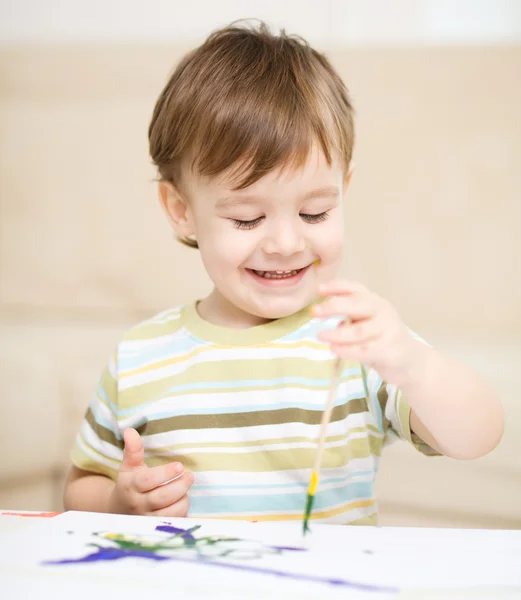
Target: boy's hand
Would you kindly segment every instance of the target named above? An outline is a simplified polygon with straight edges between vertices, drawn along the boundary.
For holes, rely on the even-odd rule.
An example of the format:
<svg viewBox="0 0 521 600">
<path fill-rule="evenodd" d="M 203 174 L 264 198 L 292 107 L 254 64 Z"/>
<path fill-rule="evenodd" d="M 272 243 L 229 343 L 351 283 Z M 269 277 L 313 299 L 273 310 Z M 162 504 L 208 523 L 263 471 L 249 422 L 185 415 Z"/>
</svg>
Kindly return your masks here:
<svg viewBox="0 0 521 600">
<path fill-rule="evenodd" d="M 135 429 L 127 429 L 124 433 L 124 453 L 115 486 L 109 501 L 109 512 L 125 514 L 176 517 L 186 517 L 188 512 L 189 504 L 187 493 L 193 482 L 194 478 L 192 474 L 183 470 L 183 466 L 179 463 L 171 463 L 150 468 L 144 463 L 144 450 L 141 438 Z"/>
<path fill-rule="evenodd" d="M 370 366 L 377 370 L 381 377 L 388 382 L 400 386 L 409 381 L 422 355 L 421 349 L 423 345 L 412 338 L 396 311 L 390 303 L 371 292 L 358 282 L 335 281 L 320 286 L 319 291 L 321 296 L 332 296 L 327 300 L 313 307 L 313 314 L 318 317 L 340 316 L 345 318 L 345 322 L 335 330 L 324 331 L 319 334 L 319 340 L 331 343 L 332 351 L 341 358 L 357 361 Z"/>
</svg>

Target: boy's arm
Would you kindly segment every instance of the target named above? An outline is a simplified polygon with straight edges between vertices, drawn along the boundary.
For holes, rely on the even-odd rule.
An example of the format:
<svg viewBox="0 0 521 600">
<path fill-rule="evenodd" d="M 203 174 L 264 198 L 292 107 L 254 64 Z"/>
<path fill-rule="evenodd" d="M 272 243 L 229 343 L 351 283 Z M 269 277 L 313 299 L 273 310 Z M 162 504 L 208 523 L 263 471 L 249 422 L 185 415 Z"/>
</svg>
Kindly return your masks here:
<svg viewBox="0 0 521 600">
<path fill-rule="evenodd" d="M 448 456 L 458 459 L 472 459 L 482 456 L 492 450 L 499 442 L 503 433 L 503 412 L 499 396 L 487 382 L 471 369 L 444 355 L 433 348 L 416 341 L 417 362 L 406 381 L 402 382 L 400 388 L 411 406 L 410 424 L 412 431 L 433 448 Z"/>
<path fill-rule="evenodd" d="M 109 499 L 115 487 L 115 482 L 106 476 L 93 473 L 80 469 L 76 466 L 72 466 L 67 479 L 64 496 L 64 506 L 65 510 L 85 511 L 96 512 L 109 512 Z"/>
<path fill-rule="evenodd" d="M 411 409 L 408 424 L 415 434 L 435 450 L 453 458 L 470 459 L 482 456 L 493 449 L 501 439 L 503 431 L 503 411 L 499 397 L 489 384 L 470 368 L 442 354 L 413 337 L 392 305 L 357 282 L 338 281 L 320 285 L 320 295 L 332 297 L 313 307 L 314 316 L 321 317 L 343 316 L 345 320 L 339 328 L 320 331 L 318 336 L 321 341 L 330 343 L 334 353 L 342 358 L 368 365 L 385 381 L 400 390 Z"/>
</svg>

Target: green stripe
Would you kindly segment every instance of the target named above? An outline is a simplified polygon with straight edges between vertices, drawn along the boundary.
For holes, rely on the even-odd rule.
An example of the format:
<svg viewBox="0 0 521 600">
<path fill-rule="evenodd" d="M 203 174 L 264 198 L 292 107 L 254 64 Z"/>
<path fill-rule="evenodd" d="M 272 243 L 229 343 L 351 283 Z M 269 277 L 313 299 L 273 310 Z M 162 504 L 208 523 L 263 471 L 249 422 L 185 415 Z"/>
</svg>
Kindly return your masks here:
<svg viewBox="0 0 521 600">
<path fill-rule="evenodd" d="M 382 425 L 384 434 L 391 426 L 391 422 L 386 416 L 385 411 L 388 400 L 387 383 L 383 382 L 380 387 L 377 393 L 377 396 L 379 404 L 382 417 Z"/>
<path fill-rule="evenodd" d="M 117 462 L 107 458 L 99 453 L 83 440 L 83 442 L 91 449 L 95 456 L 100 456 L 114 463 L 115 467 L 111 468 L 100 462 L 99 462 L 83 453 L 83 452 L 76 443 L 70 453 L 70 457 L 72 464 L 81 469 L 97 474 L 104 475 L 115 481 L 117 476 L 119 465 Z"/>
<path fill-rule="evenodd" d="M 156 466 L 175 461 L 181 462 L 187 470 L 200 471 L 218 471 L 222 470 L 237 472 L 268 472 L 311 468 L 315 457 L 316 448 L 289 448 L 284 450 L 265 450 L 237 453 L 215 452 L 180 454 L 170 454 L 166 456 L 151 455 L 151 451 L 147 451 L 146 462 L 149 466 Z M 341 446 L 325 449 L 320 468 L 337 468 L 345 466 L 354 458 L 367 458 L 371 456 L 377 457 L 381 455 L 383 441 L 372 436 L 366 438 L 354 439 Z"/>
<path fill-rule="evenodd" d="M 318 441 L 318 429 L 317 436 L 313 438 L 301 436 L 297 436 L 280 438 L 262 438 L 250 441 L 226 442 L 202 442 L 182 443 L 153 448 L 155 453 L 168 454 L 174 453 L 180 449 L 187 450 L 194 448 L 196 449 L 213 448 L 217 450 L 254 447 L 268 445 L 282 444 L 286 445 L 300 443 L 309 443 L 310 441 Z M 326 443 L 333 443 L 343 441 L 347 441 L 348 437 L 356 433 L 367 433 L 370 435 L 381 435 L 381 432 L 375 427 L 368 425 L 367 428 L 357 427 L 351 428 L 346 432 L 340 435 L 330 436 L 326 436 Z"/>
<path fill-rule="evenodd" d="M 198 415 L 183 415 L 155 420 L 151 420 L 137 428 L 141 435 L 152 435 L 176 430 L 236 428 L 257 426 L 278 425 L 288 423 L 302 423 L 312 425 L 320 424 L 323 410 L 308 410 L 300 408 L 289 408 L 276 410 L 257 411 L 238 413 Z M 334 408 L 332 412 L 331 423 L 346 419 L 348 415 L 368 412 L 366 398 L 357 398 Z"/>
<path fill-rule="evenodd" d="M 95 433 L 101 440 L 110 444 L 114 446 L 119 449 L 123 449 L 123 441 L 118 440 L 115 435 L 111 430 L 104 427 L 98 423 L 95 419 L 94 415 L 89 407 L 86 413 L 85 418 L 88 423 Z"/>
<path fill-rule="evenodd" d="M 310 380 L 323 380 L 323 386 L 313 386 L 312 391 L 325 391 L 329 389 L 333 364 L 333 360 L 323 361 L 315 361 L 304 358 L 288 357 L 275 360 L 270 358 L 262 359 L 250 359 L 242 361 L 236 359 L 225 362 L 224 369 L 222 359 L 209 362 L 199 362 L 179 373 L 156 381 L 147 381 L 119 391 L 119 408 L 124 409 L 137 406 L 143 403 L 143 397 L 158 398 L 166 394 L 172 397 L 201 393 L 201 390 L 185 390 L 177 393 L 168 391 L 179 386 L 191 385 L 195 382 L 214 382 L 219 383 L 231 381 L 235 383 L 244 382 L 244 387 L 222 388 L 205 390 L 205 394 L 220 393 L 239 393 L 243 391 L 267 390 L 282 389 L 289 386 L 281 384 L 278 388 L 270 385 L 271 381 L 283 378 L 289 373 L 300 373 L 304 377 Z M 341 378 L 342 383 L 360 379 L 360 373 L 355 373 Z M 267 382 L 265 386 L 261 384 L 254 387 L 247 384 L 251 380 Z M 140 376 L 152 376 L 156 367 L 151 367 L 150 371 L 142 372 Z M 304 381 L 302 384 L 291 386 L 300 389 L 309 389 Z M 184 355 L 179 362 L 187 360 Z M 125 381 L 125 373 L 122 380 Z M 166 359 L 164 363 L 170 362 Z"/>
<path fill-rule="evenodd" d="M 150 340 L 164 336 L 173 334 L 181 328 L 181 319 L 171 318 L 173 319 L 166 322 L 156 322 L 149 320 L 143 322 L 133 327 L 125 333 L 122 339 L 122 344 L 128 341 L 133 341 Z M 166 320 L 178 314 L 178 311 L 172 311 L 164 315 L 163 319 Z"/>
</svg>

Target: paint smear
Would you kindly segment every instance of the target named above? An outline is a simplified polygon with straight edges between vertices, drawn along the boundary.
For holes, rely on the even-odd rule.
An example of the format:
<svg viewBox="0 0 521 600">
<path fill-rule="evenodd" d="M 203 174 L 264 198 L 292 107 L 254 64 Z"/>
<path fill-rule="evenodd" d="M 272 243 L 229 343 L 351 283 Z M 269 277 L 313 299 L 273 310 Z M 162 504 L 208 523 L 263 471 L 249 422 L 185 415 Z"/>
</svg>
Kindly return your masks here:
<svg viewBox="0 0 521 600">
<path fill-rule="evenodd" d="M 44 561 L 43 565 L 64 565 L 84 563 L 109 562 L 127 558 L 142 559 L 150 561 L 171 561 L 195 564 L 246 572 L 298 581 L 345 587 L 360 591 L 396 593 L 399 588 L 360 583 L 341 578 L 329 578 L 306 574 L 296 574 L 277 569 L 255 566 L 247 562 L 269 555 L 280 555 L 296 552 L 306 552 L 305 548 L 286 546 L 272 546 L 249 540 L 219 536 L 209 536 L 197 537 L 193 534 L 201 528 L 200 524 L 188 529 L 184 529 L 165 523 L 156 527 L 154 531 L 168 535 L 161 536 L 133 535 L 103 532 L 92 534 L 105 544 L 97 543 L 88 544 L 96 550 L 78 558 L 68 558 L 51 561 Z M 222 562 L 222 559 L 239 560 L 243 562 Z"/>
<path fill-rule="evenodd" d="M 10 512 L 4 511 L 0 513 L 0 516 L 11 516 L 37 518 L 50 518 L 62 514 L 59 512 L 42 512 L 38 513 L 20 512 Z"/>
</svg>

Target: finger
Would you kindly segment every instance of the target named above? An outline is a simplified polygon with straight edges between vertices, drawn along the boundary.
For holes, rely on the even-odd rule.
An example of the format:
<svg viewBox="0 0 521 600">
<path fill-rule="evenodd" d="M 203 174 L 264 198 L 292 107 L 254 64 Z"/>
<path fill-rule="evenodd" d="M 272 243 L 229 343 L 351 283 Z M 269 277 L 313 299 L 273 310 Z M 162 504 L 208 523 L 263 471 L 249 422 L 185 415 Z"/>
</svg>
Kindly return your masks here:
<svg viewBox="0 0 521 600">
<path fill-rule="evenodd" d="M 148 492 L 177 478 L 183 473 L 183 465 L 179 461 L 146 469 L 141 471 L 136 474 L 134 483 L 137 490 L 142 493 Z"/>
<path fill-rule="evenodd" d="M 144 457 L 144 450 L 142 441 L 140 435 L 135 429 L 130 428 L 125 430 L 123 435 L 124 441 L 124 448 L 123 459 L 120 468 L 121 471 L 130 471 L 145 466 Z"/>
<path fill-rule="evenodd" d="M 354 361 L 371 366 L 373 365 L 377 351 L 377 341 L 370 340 L 359 344 L 355 344 L 351 345 L 347 344 L 332 344 L 331 351 L 340 358 L 350 361 Z"/>
<path fill-rule="evenodd" d="M 357 281 L 341 280 L 333 280 L 333 281 L 319 284 L 319 293 L 321 296 L 338 295 L 348 295 L 357 292 L 368 292 L 367 288 Z"/>
<path fill-rule="evenodd" d="M 318 317 L 328 317 L 337 316 L 348 317 L 353 320 L 366 319 L 372 317 L 376 314 L 377 306 L 376 298 L 371 293 L 356 293 L 350 296 L 339 296 L 333 297 L 322 303 L 314 305 L 313 310 L 313 314 Z"/>
<path fill-rule="evenodd" d="M 173 517 L 187 517 L 190 503 L 187 495 L 185 495 L 176 502 L 164 508 L 153 511 L 146 513 L 150 516 Z"/>
<path fill-rule="evenodd" d="M 381 322 L 377 319 L 369 319 L 350 324 L 345 324 L 335 329 L 322 331 L 318 333 L 318 337 L 321 341 L 332 344 L 339 345 L 343 344 L 348 345 L 364 344 L 370 341 L 375 341 L 381 337 L 382 333 Z"/>
<path fill-rule="evenodd" d="M 186 495 L 194 480 L 193 474 L 189 472 L 185 472 L 181 477 L 163 486 L 158 487 L 145 494 L 145 511 L 150 512 L 155 511 L 172 505 Z"/>
</svg>

